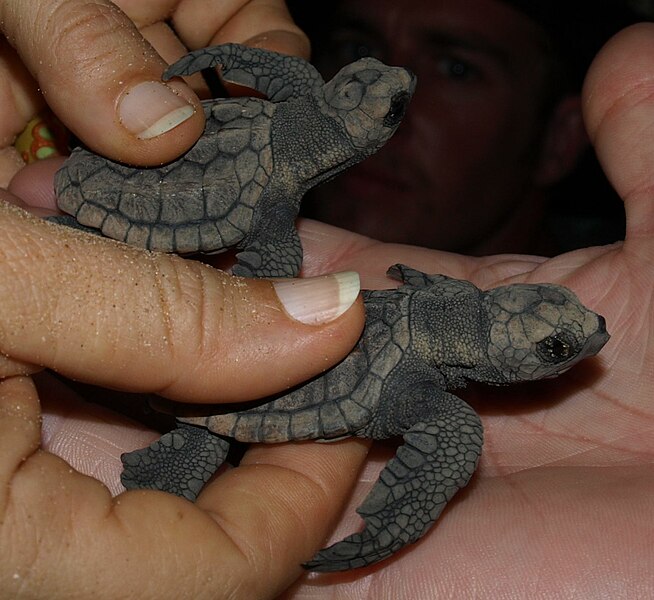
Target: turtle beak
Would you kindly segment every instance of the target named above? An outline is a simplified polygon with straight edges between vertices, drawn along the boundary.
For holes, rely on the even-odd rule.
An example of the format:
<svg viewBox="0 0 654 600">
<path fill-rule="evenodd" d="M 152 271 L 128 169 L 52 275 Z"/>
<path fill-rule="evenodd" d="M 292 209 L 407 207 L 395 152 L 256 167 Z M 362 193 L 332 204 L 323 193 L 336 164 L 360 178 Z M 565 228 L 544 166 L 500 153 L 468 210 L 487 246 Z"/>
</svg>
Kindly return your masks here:
<svg viewBox="0 0 654 600">
<path fill-rule="evenodd" d="M 588 357 L 598 353 L 603 346 L 607 343 L 610 338 L 610 335 L 607 331 L 605 318 L 597 314 L 598 322 L 597 330 L 589 339 L 586 346 L 585 353 Z"/>
</svg>

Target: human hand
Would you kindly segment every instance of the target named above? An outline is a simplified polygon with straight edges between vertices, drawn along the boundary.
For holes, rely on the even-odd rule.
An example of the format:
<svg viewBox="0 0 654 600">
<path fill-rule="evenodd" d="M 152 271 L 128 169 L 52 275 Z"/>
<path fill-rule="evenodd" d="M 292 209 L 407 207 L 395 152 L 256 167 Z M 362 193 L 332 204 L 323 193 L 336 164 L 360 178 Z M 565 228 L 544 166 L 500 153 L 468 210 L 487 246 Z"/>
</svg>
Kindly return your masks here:
<svg viewBox="0 0 654 600">
<path fill-rule="evenodd" d="M 63 0 L 0 0 L 0 115 L 0 187 L 4 187 L 25 164 L 13 146 L 14 139 L 47 104 L 67 127 L 90 148 L 110 158 L 138 165 L 154 165 L 174 159 L 195 142 L 203 129 L 204 117 L 196 94 L 181 79 L 161 84 L 161 75 L 168 64 L 192 49 L 225 42 L 239 42 L 303 56 L 308 54 L 308 40 L 291 20 L 283 0 L 239 0 L 196 3 L 191 0 L 115 1 Z M 187 79 L 195 91 L 202 91 L 201 77 Z"/>
<path fill-rule="evenodd" d="M 594 68 L 586 90 L 589 130 L 611 179 L 624 198 L 628 213 L 628 239 L 624 244 L 581 251 L 548 260 L 525 257 L 468 258 L 405 247 L 378 244 L 344 232 L 306 222 L 302 230 L 306 275 L 345 267 L 361 270 L 367 288 L 390 285 L 383 273 L 392 262 L 403 261 L 419 269 L 468 278 L 484 288 L 510 281 L 556 281 L 570 286 L 586 304 L 604 315 L 613 337 L 594 365 L 579 366 L 561 379 L 515 390 L 506 388 L 491 397 L 486 390 L 475 402 L 486 424 L 486 445 L 479 473 L 428 536 L 393 559 L 365 571 L 308 577 L 287 595 L 292 598 L 344 595 L 384 598 L 431 598 L 441 592 L 462 596 L 546 596 L 572 588 L 580 596 L 593 597 L 610 588 L 612 597 L 651 596 L 652 479 L 652 408 L 650 394 L 654 370 L 648 345 L 653 328 L 645 300 L 652 291 L 652 217 L 649 198 L 651 154 L 647 127 L 654 117 L 644 100 L 654 49 L 642 29 L 627 31 L 606 50 Z M 246 571 L 219 556 L 198 553 L 220 535 L 211 523 L 200 536 L 193 528 L 197 513 L 184 503 L 184 513 L 194 542 L 189 549 L 194 570 L 168 568 L 173 559 L 185 560 L 187 552 L 158 545 L 156 553 L 140 552 L 148 562 L 137 565 L 140 577 L 125 572 L 125 556 L 133 539 L 134 523 L 119 537 L 110 538 L 99 573 L 105 582 L 113 572 L 112 586 L 122 582 L 145 597 L 173 597 L 183 584 L 191 597 L 205 577 L 213 580 L 194 597 L 227 595 L 240 583 L 244 598 L 265 590 L 273 597 L 279 587 L 252 590 L 251 581 L 275 581 L 268 569 L 289 569 L 285 582 L 298 573 L 287 561 L 305 559 L 321 545 L 315 527 L 324 528 L 363 457 L 358 441 L 335 444 L 291 444 L 250 449 L 243 469 L 238 467 L 214 483 L 223 486 L 215 505 L 228 508 L 222 523 L 230 532 L 268 547 L 260 554 L 240 542 L 252 564 Z M 66 419 L 46 418 L 48 443 L 75 466 L 88 466 L 88 457 L 95 457 L 98 477 L 116 486 L 120 452 L 145 445 L 144 434 L 116 423 L 94 422 L 74 405 Z M 168 509 L 155 518 L 141 506 L 136 511 L 128 493 L 113 501 L 163 536 L 162 522 L 172 531 L 176 522 Z M 269 523 L 238 512 L 246 497 L 266 516 L 278 525 L 291 527 L 295 535 L 271 542 Z M 355 506 L 369 487 L 370 474 L 386 457 L 378 457 L 365 468 L 352 502 Z M 41 565 L 51 563 L 46 575 L 57 576 L 63 562 L 55 550 L 41 553 Z M 300 501 L 291 486 L 317 476 L 324 485 L 334 488 L 300 487 Z M 264 477 L 245 492 L 235 486 L 255 470 Z M 77 586 L 89 584 L 84 574 L 97 576 L 92 569 L 74 568 Z M 263 480 L 268 476 L 282 483 L 270 496 L 255 497 L 268 489 Z M 65 544 L 71 533 L 55 530 L 48 542 Z M 107 499 L 108 521 L 105 531 L 110 532 L 117 514 Z M 298 470 L 292 482 L 286 467 Z M 192 573 L 194 584 L 179 578 Z M 107 565 L 106 556 L 117 558 Z"/>
<path fill-rule="evenodd" d="M 358 279 L 341 284 L 332 277 L 312 281 L 309 288 L 286 281 L 241 280 L 197 262 L 147 252 L 70 230 L 51 236 L 54 226 L 0 201 L 0 473 L 0 596 L 13 598 L 134 597 L 216 597 L 213 581 L 237 597 L 252 598 L 281 591 L 299 574 L 299 564 L 326 533 L 326 515 L 334 514 L 351 481 L 332 466 L 363 455 L 363 448 L 352 443 L 333 447 L 326 463 L 320 450 L 308 445 L 298 454 L 281 447 L 263 460 L 251 453 L 228 487 L 229 472 L 217 487 L 210 485 L 195 506 L 165 494 L 125 494 L 114 502 L 104 485 L 77 472 L 46 449 L 75 453 L 78 470 L 100 468 L 116 488 L 120 465 L 105 458 L 124 442 L 148 445 L 152 435 L 78 401 L 61 382 L 41 373 L 34 385 L 27 375 L 43 365 L 69 378 L 133 392 L 155 393 L 185 401 L 243 401 L 284 390 L 328 368 L 354 346 L 363 324 L 362 306 L 346 311 L 358 293 Z M 90 453 L 78 452 L 85 445 L 69 437 L 62 449 L 60 433 L 72 427 L 93 437 L 92 430 L 114 441 Z M 41 448 L 40 398 L 45 406 L 44 449 Z M 271 549 L 279 542 L 290 551 L 285 559 Z M 160 568 L 173 575 L 174 582 L 157 574 Z"/>
<path fill-rule="evenodd" d="M 555 282 L 570 286 L 587 306 L 605 316 L 612 338 L 597 359 L 578 366 L 561 378 L 513 388 L 473 389 L 466 397 L 481 414 L 486 431 L 480 467 L 468 489 L 458 495 L 430 533 L 418 543 L 379 565 L 355 572 L 308 575 L 282 597 L 287 600 L 328 597 L 424 600 L 443 597 L 472 598 L 552 598 L 572 596 L 582 598 L 648 598 L 654 596 L 654 503 L 654 403 L 651 398 L 654 387 L 654 321 L 650 304 L 654 289 L 654 203 L 651 190 L 654 184 L 654 107 L 651 102 L 654 49 L 652 25 L 642 25 L 625 31 L 604 49 L 589 73 L 584 93 L 587 127 L 608 177 L 625 202 L 627 217 L 627 241 L 607 247 L 584 249 L 548 260 L 521 256 L 503 256 L 474 259 L 376 243 L 311 224 L 304 226 L 303 239 L 308 274 L 337 268 L 361 271 L 363 287 L 380 287 L 386 266 L 401 261 L 418 269 L 465 278 L 484 288 L 512 282 Z M 354 512 L 394 449 L 379 447 L 372 451 L 339 526 L 325 546 L 353 531 L 361 524 Z"/>
<path fill-rule="evenodd" d="M 28 375 L 45 366 L 73 378 L 129 390 L 157 391 L 174 398 L 241 400 L 284 389 L 328 367 L 352 347 L 363 324 L 361 306 L 333 320 L 351 299 L 352 287 L 341 298 L 335 280 L 324 280 L 307 300 L 286 290 L 276 293 L 270 283 L 237 281 L 197 263 L 125 249 L 101 239 L 86 240 L 73 232 L 32 219 L 4 202 L 53 209 L 52 175 L 57 162 L 43 161 L 14 174 L 21 165 L 8 144 L 43 103 L 35 91 L 37 83 L 71 129 L 96 150 L 124 160 L 146 163 L 163 161 L 189 146 L 201 130 L 201 117 L 195 114 L 168 135 L 139 140 L 116 118 L 116 107 L 126 88 L 140 81 L 158 80 L 165 64 L 109 2 L 0 2 L 0 23 L 21 57 L 2 42 L 3 97 L 0 115 L 3 179 L 17 195 L 0 193 L 0 428 L 2 495 L 0 502 L 1 595 L 9 597 L 131 597 L 147 579 L 149 546 L 153 572 L 168 561 L 171 574 L 187 560 L 184 570 L 194 585 L 179 571 L 174 585 L 163 579 L 154 597 L 215 596 L 206 581 L 215 576 L 228 580 L 247 598 L 287 586 L 299 570 L 300 553 L 282 564 L 268 555 L 274 539 L 287 537 L 289 549 L 298 541 L 294 507 L 302 503 L 311 522 L 305 532 L 309 549 L 324 535 L 326 512 L 335 511 L 349 481 L 321 463 L 305 478 L 302 464 L 282 453 L 264 468 L 255 465 L 226 492 L 208 490 L 206 509 L 178 507 L 176 499 L 123 495 L 113 511 L 108 490 L 40 448 L 39 398 L 47 406 L 44 434 L 57 447 L 57 416 L 67 426 L 97 423 L 99 430 L 146 441 L 145 436 L 124 423 L 102 421 L 104 414 L 78 402 L 58 380 L 37 375 L 38 393 Z M 171 15 L 185 45 L 228 39 L 290 50 L 304 40 L 287 18 L 281 2 L 255 1 L 216 5 L 212 19 L 194 12 L 190 2 L 156 2 L 159 18 Z M 226 523 L 244 518 L 251 528 L 240 548 L 228 538 Z M 136 22 L 152 26 L 154 3 L 130 3 Z M 306 309 L 318 309 L 316 325 L 308 325 L 288 317 L 278 294 L 306 320 Z M 268 503 L 286 511 L 288 520 L 269 519 L 258 503 L 269 494 Z M 256 577 L 243 555 L 271 562 L 265 578 Z M 363 453 L 356 443 L 333 448 L 335 461 Z M 238 513 L 211 516 L 216 493 Z M 82 471 L 104 463 L 102 456 L 79 456 Z M 172 89 L 196 107 L 197 99 L 179 82 Z M 171 519 L 163 537 L 158 525 L 142 517 Z M 202 539 L 207 527 L 220 529 L 217 521 L 223 522 L 223 532 Z M 323 499 L 305 500 L 317 488 L 328 490 Z M 311 465 L 319 454 L 310 448 L 301 458 Z M 80 106 L 94 106 L 95 112 L 78 110 Z M 154 25 L 145 36 L 155 39 Z M 280 29 L 258 39 L 271 27 Z M 197 570 L 204 557 L 211 560 Z"/>
</svg>

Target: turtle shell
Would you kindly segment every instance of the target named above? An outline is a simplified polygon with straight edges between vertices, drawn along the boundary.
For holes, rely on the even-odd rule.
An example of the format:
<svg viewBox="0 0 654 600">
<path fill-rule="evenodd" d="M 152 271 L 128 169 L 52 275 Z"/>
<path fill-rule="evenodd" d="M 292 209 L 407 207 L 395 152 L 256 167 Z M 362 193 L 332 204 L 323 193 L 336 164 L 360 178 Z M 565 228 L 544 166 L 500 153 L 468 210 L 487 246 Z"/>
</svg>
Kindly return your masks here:
<svg viewBox="0 0 654 600">
<path fill-rule="evenodd" d="M 277 442 L 308 439 L 331 439 L 356 434 L 369 424 L 382 397 L 396 383 L 391 375 L 405 357 L 411 341 L 408 312 L 409 294 L 379 292 L 365 292 L 367 319 L 362 337 L 352 352 L 340 363 L 322 375 L 278 397 L 246 410 L 190 417 L 176 417 L 181 422 L 206 427 L 212 432 L 246 442 Z M 220 409 L 234 410 L 224 404 Z"/>
<path fill-rule="evenodd" d="M 83 225 L 101 230 L 105 236 L 134 245 L 160 251 L 181 253 L 222 251 L 239 243 L 250 230 L 254 211 L 271 177 L 273 161 L 270 135 L 274 104 L 254 97 L 205 102 L 204 106 L 207 122 L 204 134 L 182 158 L 163 166 L 152 168 L 135 168 L 100 157 L 84 149 L 76 149 L 56 175 L 55 182 L 59 208 L 72 215 Z"/>
</svg>

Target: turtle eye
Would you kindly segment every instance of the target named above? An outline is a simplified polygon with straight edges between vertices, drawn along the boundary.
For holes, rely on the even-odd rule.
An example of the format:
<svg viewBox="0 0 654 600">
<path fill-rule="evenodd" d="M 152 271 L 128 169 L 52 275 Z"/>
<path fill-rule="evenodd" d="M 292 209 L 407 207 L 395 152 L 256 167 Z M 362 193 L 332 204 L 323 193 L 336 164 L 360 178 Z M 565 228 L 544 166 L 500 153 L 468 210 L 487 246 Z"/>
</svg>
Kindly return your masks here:
<svg viewBox="0 0 654 600">
<path fill-rule="evenodd" d="M 400 92 L 392 96 L 390 108 L 384 119 L 384 127 L 395 127 L 401 121 L 405 114 L 411 96 L 406 92 Z"/>
<path fill-rule="evenodd" d="M 563 333 L 557 333 L 542 340 L 536 344 L 536 350 L 539 357 L 545 362 L 554 364 L 564 362 L 573 356 L 574 352 L 574 343 L 570 336 Z"/>
</svg>

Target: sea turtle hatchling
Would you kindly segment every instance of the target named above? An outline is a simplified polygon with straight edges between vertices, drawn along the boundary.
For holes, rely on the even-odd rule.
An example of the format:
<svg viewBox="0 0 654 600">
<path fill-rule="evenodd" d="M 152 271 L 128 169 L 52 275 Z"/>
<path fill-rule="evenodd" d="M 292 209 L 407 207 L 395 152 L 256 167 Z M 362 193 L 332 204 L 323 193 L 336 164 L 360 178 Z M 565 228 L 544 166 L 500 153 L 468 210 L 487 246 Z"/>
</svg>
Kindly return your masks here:
<svg viewBox="0 0 654 600">
<path fill-rule="evenodd" d="M 383 559 L 424 535 L 455 493 L 467 484 L 476 468 L 482 445 L 482 423 L 472 408 L 450 391 L 464 387 L 468 380 L 496 385 L 535 380 L 560 374 L 582 359 L 596 354 L 609 339 L 603 318 L 582 305 L 569 289 L 551 284 L 513 284 L 483 292 L 469 282 L 438 275 L 430 275 L 396 264 L 387 273 L 405 284 L 395 290 L 363 292 L 367 317 L 364 331 L 355 349 L 332 369 L 289 392 L 253 405 L 241 405 L 232 413 L 229 406 L 188 407 L 176 414 L 177 427 L 147 448 L 124 454 L 122 481 L 127 489 L 144 488 L 163 490 L 194 500 L 207 480 L 223 461 L 230 443 L 223 436 L 247 442 L 276 442 L 356 436 L 378 440 L 401 435 L 404 441 L 382 472 L 358 512 L 365 520 L 365 528 L 317 554 L 305 567 L 317 571 L 335 571 L 367 566 Z"/>
<path fill-rule="evenodd" d="M 55 176 L 55 192 L 59 208 L 73 217 L 53 217 L 52 221 L 99 230 L 106 236 L 152 250 L 177 253 L 216 252 L 233 247 L 240 250 L 233 273 L 244 276 L 296 276 L 302 263 L 302 247 L 294 224 L 302 196 L 312 187 L 331 178 L 380 149 L 400 125 L 415 87 L 415 77 L 404 68 L 387 66 L 373 58 L 363 58 L 341 69 L 327 84 L 308 61 L 266 50 L 228 44 L 193 51 L 168 68 L 163 79 L 189 74 L 220 64 L 223 79 L 258 91 L 267 98 L 244 97 L 215 99 L 203 103 L 206 119 L 205 131 L 196 144 L 178 160 L 160 167 L 136 168 L 110 161 L 84 149 L 76 149 Z"/>
</svg>

